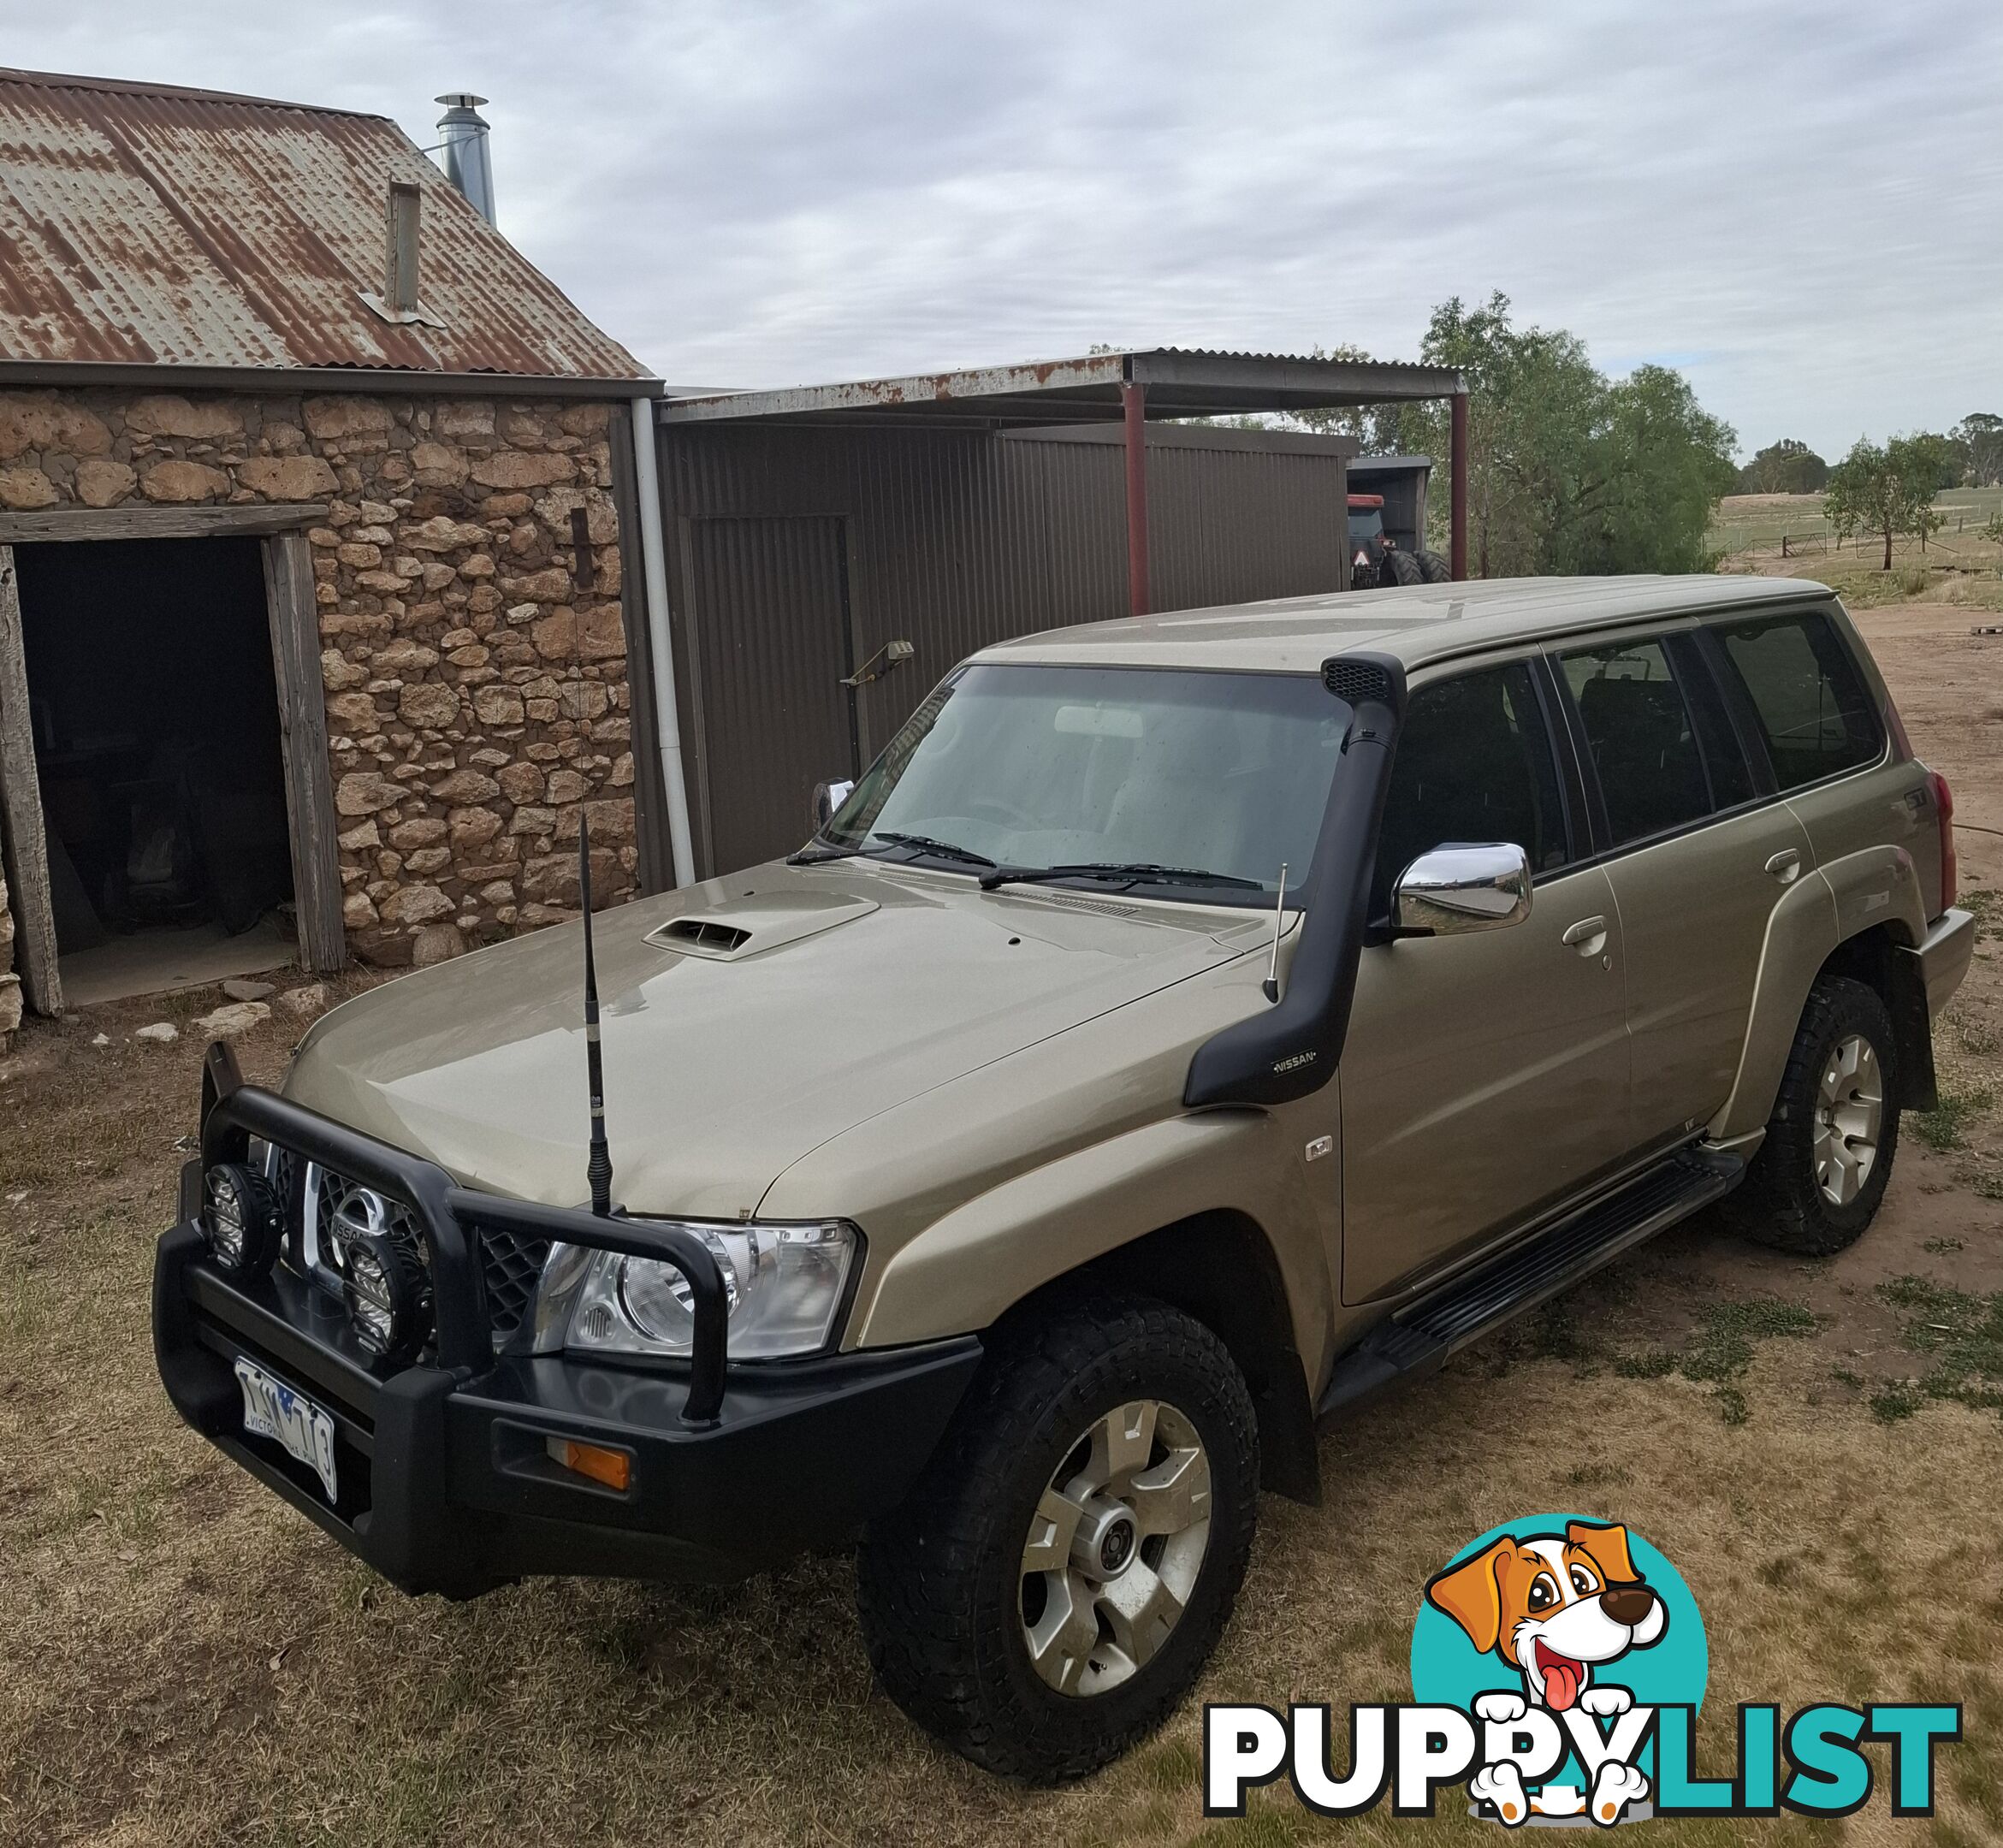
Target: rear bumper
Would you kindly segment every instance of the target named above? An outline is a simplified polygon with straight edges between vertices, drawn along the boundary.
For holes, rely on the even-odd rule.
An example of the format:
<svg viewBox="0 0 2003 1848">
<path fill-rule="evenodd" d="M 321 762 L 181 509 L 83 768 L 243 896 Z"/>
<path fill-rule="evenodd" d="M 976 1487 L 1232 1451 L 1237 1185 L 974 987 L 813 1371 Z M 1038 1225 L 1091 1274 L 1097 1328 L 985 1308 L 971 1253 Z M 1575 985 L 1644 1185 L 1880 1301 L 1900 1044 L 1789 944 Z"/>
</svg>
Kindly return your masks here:
<svg viewBox="0 0 2003 1848">
<path fill-rule="evenodd" d="M 1976 936 L 1974 915 L 1967 911 L 1951 908 L 1931 925 L 1923 941 L 1909 953 L 1918 963 L 1929 1016 L 1937 1016 L 1962 983 L 1970 965 Z"/>
<path fill-rule="evenodd" d="M 716 1419 L 693 1426 L 682 1417 L 689 1377 L 554 1358 L 504 1357 L 473 1377 L 430 1366 L 378 1377 L 348 1337 L 343 1314 L 317 1290 L 284 1270 L 240 1288 L 209 1265 L 199 1227 L 186 1220 L 159 1240 L 154 1275 L 153 1330 L 158 1370 L 172 1401 L 189 1424 L 258 1479 L 402 1589 L 465 1598 L 528 1573 L 565 1573 L 684 1579 L 735 1578 L 805 1549 L 842 1544 L 903 1499 L 936 1445 L 981 1356 L 974 1336 L 916 1348 L 729 1370 Z M 330 1503 L 317 1474 L 269 1440 L 245 1433 L 234 1365 L 240 1354 L 308 1396 L 335 1419 L 337 1495 Z M 633 1458 L 628 1490 L 605 1489 L 549 1460 L 551 1436 L 625 1449 Z"/>
</svg>

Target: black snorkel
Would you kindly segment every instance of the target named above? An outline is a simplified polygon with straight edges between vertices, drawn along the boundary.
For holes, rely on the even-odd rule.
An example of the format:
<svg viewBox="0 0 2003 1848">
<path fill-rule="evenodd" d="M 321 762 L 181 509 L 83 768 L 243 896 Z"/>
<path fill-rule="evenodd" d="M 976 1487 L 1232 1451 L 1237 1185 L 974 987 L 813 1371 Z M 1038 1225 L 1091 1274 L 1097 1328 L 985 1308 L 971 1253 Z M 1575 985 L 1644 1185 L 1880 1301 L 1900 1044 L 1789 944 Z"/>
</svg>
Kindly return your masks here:
<svg viewBox="0 0 2003 1848">
<path fill-rule="evenodd" d="M 1187 1108 L 1228 1105 L 1273 1105 L 1308 1095 L 1329 1081 L 1336 1071 L 1346 1034 L 1367 921 L 1372 863 L 1406 696 L 1403 665 L 1384 653 L 1363 652 L 1332 657 L 1322 664 L 1322 681 L 1352 712 L 1315 850 L 1313 870 L 1298 897 L 1306 915 L 1283 994 L 1259 1011 L 1216 1034 L 1199 1048 L 1191 1061 L 1182 1100 Z"/>
</svg>

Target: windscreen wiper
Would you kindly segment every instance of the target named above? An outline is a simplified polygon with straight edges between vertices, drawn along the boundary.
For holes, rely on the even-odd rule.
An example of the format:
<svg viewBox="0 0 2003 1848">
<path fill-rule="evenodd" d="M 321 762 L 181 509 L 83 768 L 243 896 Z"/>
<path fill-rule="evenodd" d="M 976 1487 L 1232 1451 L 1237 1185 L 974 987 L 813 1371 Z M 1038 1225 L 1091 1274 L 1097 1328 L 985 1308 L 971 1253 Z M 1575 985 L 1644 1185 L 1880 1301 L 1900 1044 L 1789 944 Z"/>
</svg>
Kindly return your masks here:
<svg viewBox="0 0 2003 1848">
<path fill-rule="evenodd" d="M 996 862 L 990 857 L 963 846 L 921 834 L 897 832 L 872 832 L 865 844 L 878 842 L 903 846 L 938 857 L 992 869 L 996 868 Z"/>
<path fill-rule="evenodd" d="M 811 865 L 856 856 L 861 851 L 860 847 L 842 845 L 830 841 L 817 834 L 799 850 L 786 856 L 786 863 L 794 866 Z"/>
<path fill-rule="evenodd" d="M 1070 878 L 1096 879 L 1134 884 L 1159 884 L 1264 891 L 1264 886 L 1258 880 L 1199 868 L 1186 868 L 1146 862 L 1088 862 L 1060 864 L 1046 868 L 1015 868 L 997 866 L 979 879 L 983 889 L 993 890 L 1004 884 L 1046 882 Z"/>
</svg>

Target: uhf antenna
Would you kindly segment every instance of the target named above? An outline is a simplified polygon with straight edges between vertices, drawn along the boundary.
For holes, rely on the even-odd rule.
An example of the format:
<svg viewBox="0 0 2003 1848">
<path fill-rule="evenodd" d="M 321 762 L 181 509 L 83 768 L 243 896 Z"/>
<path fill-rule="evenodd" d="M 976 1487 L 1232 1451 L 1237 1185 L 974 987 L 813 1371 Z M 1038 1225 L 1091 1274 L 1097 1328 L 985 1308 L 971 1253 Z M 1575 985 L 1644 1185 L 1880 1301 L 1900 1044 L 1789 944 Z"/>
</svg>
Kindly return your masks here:
<svg viewBox="0 0 2003 1848">
<path fill-rule="evenodd" d="M 611 1216 L 610 1187 L 613 1170 L 605 1130 L 602 1069 L 598 1002 L 594 957 L 590 868 L 588 827 L 581 804 L 579 811 L 579 875 L 584 934 L 584 1003 L 590 1100 L 590 1130 L 587 1172 L 590 1192 L 590 1211 L 599 1217 Z"/>
<path fill-rule="evenodd" d="M 1277 976 L 1277 959 L 1283 922 L 1289 865 L 1283 862 L 1280 868 L 1268 975 L 1262 985 L 1263 991 L 1269 1002 L 1277 1004 L 1281 997 Z"/>
</svg>

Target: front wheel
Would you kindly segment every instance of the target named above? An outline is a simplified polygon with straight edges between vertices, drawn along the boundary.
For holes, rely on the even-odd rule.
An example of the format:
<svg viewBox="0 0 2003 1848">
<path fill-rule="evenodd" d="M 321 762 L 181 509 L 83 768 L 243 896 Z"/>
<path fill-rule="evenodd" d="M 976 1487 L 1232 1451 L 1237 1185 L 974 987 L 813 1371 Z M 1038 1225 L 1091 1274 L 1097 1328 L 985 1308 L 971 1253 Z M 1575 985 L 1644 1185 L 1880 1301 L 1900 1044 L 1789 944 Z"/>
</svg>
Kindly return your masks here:
<svg viewBox="0 0 2003 1848">
<path fill-rule="evenodd" d="M 1833 978 L 1816 983 L 1804 1008 L 1767 1132 L 1743 1185 L 1727 1200 L 1730 1215 L 1747 1237 L 1782 1250 L 1815 1257 L 1831 1254 L 1852 1244 L 1871 1223 L 1888 1182 L 1898 1141 L 1896 1046 L 1890 1016 L 1877 992 L 1853 978 Z"/>
<path fill-rule="evenodd" d="M 1245 1382 L 1218 1337 L 1195 1320 L 1158 1301 L 1105 1298 L 1002 1337 L 923 1478 L 903 1507 L 873 1525 L 858 1557 L 858 1604 L 871 1661 L 886 1689 L 911 1718 L 984 1768 L 1034 1783 L 1057 1782 L 1098 1769 L 1159 1725 L 1193 1684 L 1224 1627 L 1246 1569 L 1255 1519 L 1259 1463 L 1255 1414 Z"/>
</svg>

